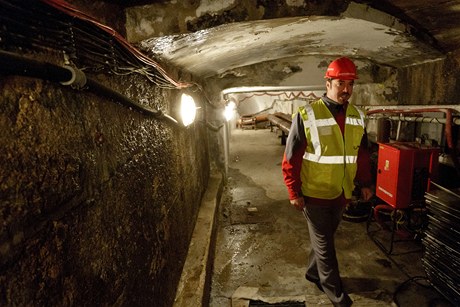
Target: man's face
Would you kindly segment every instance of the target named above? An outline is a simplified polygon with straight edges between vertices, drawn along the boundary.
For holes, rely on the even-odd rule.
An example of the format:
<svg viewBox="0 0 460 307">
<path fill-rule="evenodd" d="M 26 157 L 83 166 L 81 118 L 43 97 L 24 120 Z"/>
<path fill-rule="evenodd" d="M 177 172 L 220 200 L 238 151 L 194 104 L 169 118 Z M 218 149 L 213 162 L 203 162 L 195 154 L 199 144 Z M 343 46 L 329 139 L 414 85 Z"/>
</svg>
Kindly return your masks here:
<svg viewBox="0 0 460 307">
<path fill-rule="evenodd" d="M 339 103 L 340 104 L 344 104 L 351 96 L 353 91 L 354 81 L 355 80 L 349 80 L 331 79 L 333 80 L 328 80 L 326 83 L 327 93 L 327 97 Z"/>
</svg>

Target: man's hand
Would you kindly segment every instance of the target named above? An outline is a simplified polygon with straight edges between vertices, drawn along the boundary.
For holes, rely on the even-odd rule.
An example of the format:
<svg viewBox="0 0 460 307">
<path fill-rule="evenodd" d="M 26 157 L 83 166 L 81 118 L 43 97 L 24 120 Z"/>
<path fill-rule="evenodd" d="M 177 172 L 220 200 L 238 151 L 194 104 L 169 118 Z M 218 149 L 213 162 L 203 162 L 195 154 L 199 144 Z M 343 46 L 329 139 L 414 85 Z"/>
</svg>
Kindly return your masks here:
<svg viewBox="0 0 460 307">
<path fill-rule="evenodd" d="M 297 210 L 302 211 L 305 206 L 304 199 L 303 197 L 301 197 L 291 200 L 290 201 L 291 205 L 293 205 Z"/>
<path fill-rule="evenodd" d="M 366 201 L 370 200 L 370 199 L 374 194 L 373 190 L 372 189 L 367 187 L 363 187 L 362 189 L 361 187 L 361 195 L 363 200 Z"/>
</svg>

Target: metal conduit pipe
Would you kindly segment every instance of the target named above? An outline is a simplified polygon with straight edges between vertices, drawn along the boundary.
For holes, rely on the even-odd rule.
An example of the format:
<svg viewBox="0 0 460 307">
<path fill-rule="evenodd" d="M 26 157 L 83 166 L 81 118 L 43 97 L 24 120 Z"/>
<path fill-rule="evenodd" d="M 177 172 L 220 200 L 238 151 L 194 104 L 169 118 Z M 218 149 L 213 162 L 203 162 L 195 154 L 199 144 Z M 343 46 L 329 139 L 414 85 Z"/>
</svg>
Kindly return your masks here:
<svg viewBox="0 0 460 307">
<path fill-rule="evenodd" d="M 69 82 L 72 78 L 72 72 L 70 69 L 47 63 L 44 63 L 26 58 L 10 52 L 0 50 L 0 72 L 4 73 L 24 76 L 44 79 L 55 82 Z"/>
<path fill-rule="evenodd" d="M 275 114 L 274 112 L 274 115 L 290 123 L 292 122 L 292 115 L 280 112 L 276 112 Z"/>
<path fill-rule="evenodd" d="M 228 94 L 246 93 L 253 92 L 262 92 L 285 91 L 324 91 L 324 86 L 315 85 L 317 86 L 263 86 L 241 87 L 236 87 L 224 89 L 221 94 L 225 97 Z"/>
<path fill-rule="evenodd" d="M 453 118 L 452 114 L 455 110 L 448 108 L 420 108 L 422 109 L 401 110 L 391 109 L 393 110 L 383 109 L 371 110 L 367 112 L 367 116 L 374 114 L 380 114 L 384 113 L 393 114 L 402 114 L 425 113 L 429 113 L 434 112 L 438 113 L 441 112 L 445 114 L 445 133 L 447 142 L 449 149 L 453 149 L 454 145 L 452 139 L 452 118 Z"/>
<path fill-rule="evenodd" d="M 98 82 L 87 77 L 81 70 L 68 66 L 60 66 L 27 58 L 7 51 L 0 50 L 0 73 L 17 75 L 37 78 L 60 83 L 63 85 L 69 85 L 74 88 L 81 89 L 85 88 L 95 93 L 120 103 L 125 106 L 146 115 L 150 115 L 160 119 L 165 119 L 179 126 L 177 120 L 159 110 L 151 109 L 138 103 Z"/>
<path fill-rule="evenodd" d="M 446 109 L 451 109 L 456 112 L 460 112 L 460 104 L 443 104 L 427 105 L 416 104 L 412 105 L 384 105 L 386 106 L 380 105 L 354 105 L 364 110 L 367 110 L 367 112 L 374 110 L 386 110 L 384 111 L 393 110 L 403 110 L 407 111 L 421 109 L 430 108 L 443 109 L 448 108 Z"/>
<path fill-rule="evenodd" d="M 252 118 L 254 118 L 256 123 L 261 122 L 267 121 L 268 120 L 267 116 L 269 115 L 267 114 L 262 114 L 260 115 L 256 115 Z"/>
<path fill-rule="evenodd" d="M 376 119 L 383 118 L 392 120 L 396 121 L 407 122 L 426 123 L 441 124 L 445 124 L 447 119 L 443 118 L 423 117 L 407 116 L 384 116 L 380 117 L 376 116 L 368 116 L 369 119 Z M 454 118 L 453 117 L 452 122 L 455 125 L 460 125 L 460 118 Z"/>
<path fill-rule="evenodd" d="M 285 120 L 272 114 L 269 114 L 267 117 L 269 121 L 279 127 L 283 132 L 288 133 L 291 125 L 291 122 Z"/>
</svg>

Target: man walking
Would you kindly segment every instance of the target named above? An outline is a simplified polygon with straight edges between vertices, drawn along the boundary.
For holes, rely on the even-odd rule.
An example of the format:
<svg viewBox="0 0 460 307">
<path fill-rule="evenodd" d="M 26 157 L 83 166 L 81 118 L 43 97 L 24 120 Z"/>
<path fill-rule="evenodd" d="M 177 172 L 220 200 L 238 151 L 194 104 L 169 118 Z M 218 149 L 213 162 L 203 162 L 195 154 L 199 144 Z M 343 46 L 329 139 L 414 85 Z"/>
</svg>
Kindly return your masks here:
<svg viewBox="0 0 460 307">
<path fill-rule="evenodd" d="M 343 57 L 331 62 L 325 74 L 326 84 L 326 94 L 318 100 L 310 104 L 300 107 L 294 118 L 288 135 L 282 168 L 285 183 L 288 189 L 290 202 L 295 208 L 303 212 L 307 218 L 311 247 L 308 264 L 305 277 L 327 295 L 334 306 L 352 306 L 352 301 L 343 288 L 339 272 L 334 241 L 335 233 L 341 220 L 346 203 L 350 201 L 355 185 L 355 180 L 359 183 L 363 200 L 369 200 L 374 194 L 369 187 L 372 183 L 369 154 L 367 150 L 367 140 L 365 136 L 364 117 L 362 111 L 347 102 L 353 93 L 354 80 L 358 78 L 355 65 L 349 58 Z"/>
</svg>

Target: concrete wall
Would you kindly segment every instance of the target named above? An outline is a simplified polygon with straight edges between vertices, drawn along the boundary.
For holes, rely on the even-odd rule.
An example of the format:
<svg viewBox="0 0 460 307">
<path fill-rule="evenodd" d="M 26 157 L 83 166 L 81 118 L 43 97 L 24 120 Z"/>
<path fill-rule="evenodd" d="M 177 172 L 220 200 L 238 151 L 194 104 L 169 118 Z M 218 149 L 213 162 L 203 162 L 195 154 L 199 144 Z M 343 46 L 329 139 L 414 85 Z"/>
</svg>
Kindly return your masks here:
<svg viewBox="0 0 460 307">
<path fill-rule="evenodd" d="M 100 23 L 112 28 L 113 29 L 123 36 L 126 36 L 126 30 L 125 26 L 126 20 L 125 12 L 124 8 L 119 1 L 90 0 L 67 0 L 66 2 L 71 4 L 71 6 L 88 15 Z"/>
<path fill-rule="evenodd" d="M 458 96 L 460 89 L 460 81 L 458 77 L 460 67 L 457 59 L 450 54 L 446 59 L 435 62 L 431 62 L 421 65 L 408 67 L 399 71 L 398 85 L 399 91 L 398 100 L 400 104 L 409 105 L 425 104 L 436 105 L 456 105 L 460 104 Z"/>
<path fill-rule="evenodd" d="M 24 77 L 0 75 L 0 178 L 0 306 L 63 306 L 76 305 L 170 306 L 173 300 L 200 202 L 209 178 L 208 132 L 204 125 L 195 124 L 187 130 L 174 128 L 171 124 L 138 113 L 93 93 L 76 90 L 46 81 Z M 111 76 L 102 74 L 93 77 L 108 86 L 150 107 L 173 113 L 180 91 L 160 89 L 139 75 Z"/>
</svg>

